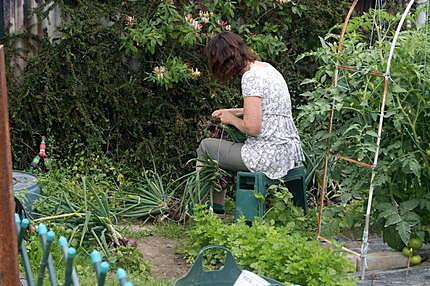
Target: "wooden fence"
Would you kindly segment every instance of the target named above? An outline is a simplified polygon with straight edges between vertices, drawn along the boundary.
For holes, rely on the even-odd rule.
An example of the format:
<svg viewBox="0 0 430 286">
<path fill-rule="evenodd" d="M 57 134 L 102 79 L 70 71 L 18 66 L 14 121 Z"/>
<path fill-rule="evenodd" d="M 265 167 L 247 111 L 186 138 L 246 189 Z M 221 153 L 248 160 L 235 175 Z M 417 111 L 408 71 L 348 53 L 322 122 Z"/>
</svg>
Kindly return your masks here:
<svg viewBox="0 0 430 286">
<path fill-rule="evenodd" d="M 44 32 L 51 36 L 55 35 L 56 28 L 60 25 L 61 21 L 59 8 L 56 5 L 54 8 L 52 1 L 38 0 L 0 0 L 3 17 L 3 32 L 18 33 L 24 31 L 28 31 L 36 35 L 42 35 Z M 41 22 L 33 12 L 37 8 L 47 3 L 51 4 L 46 8 L 50 10 L 47 18 L 42 21 Z"/>
<path fill-rule="evenodd" d="M 37 36 L 48 35 L 51 39 L 57 35 L 57 27 L 59 27 L 61 23 L 61 12 L 59 7 L 49 0 L 0 0 L 0 41 L 3 43 L 4 35 L 8 33 L 12 34 L 29 33 Z M 37 51 L 37 48 L 31 40 L 31 37 L 24 37 L 16 41 L 16 55 L 12 60 L 12 64 L 16 65 L 22 69 L 25 65 L 25 58 L 31 54 Z M 40 9 L 47 4 L 48 4 L 43 11 L 49 11 L 43 20 L 39 19 L 34 12 L 38 8 Z"/>
</svg>

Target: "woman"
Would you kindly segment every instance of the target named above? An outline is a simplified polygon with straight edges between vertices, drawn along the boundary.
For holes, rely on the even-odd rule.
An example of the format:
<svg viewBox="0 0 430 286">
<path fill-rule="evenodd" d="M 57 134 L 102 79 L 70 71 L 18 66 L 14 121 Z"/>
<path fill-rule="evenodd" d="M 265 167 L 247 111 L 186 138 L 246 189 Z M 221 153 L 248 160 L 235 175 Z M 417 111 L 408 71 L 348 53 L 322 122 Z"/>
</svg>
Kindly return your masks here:
<svg viewBox="0 0 430 286">
<path fill-rule="evenodd" d="M 215 78 L 222 80 L 230 80 L 241 75 L 241 80 L 243 100 L 243 108 L 233 109 L 220 109 L 213 112 L 212 116 L 216 117 L 224 124 L 233 125 L 248 136 L 245 143 L 236 143 L 218 139 L 210 138 L 202 140 L 198 149 L 197 154 L 199 159 L 209 159 L 217 160 L 220 168 L 231 171 L 243 171 L 262 172 L 271 179 L 278 179 L 284 177 L 290 169 L 303 164 L 304 158 L 299 136 L 292 117 L 290 94 L 286 83 L 283 77 L 274 67 L 267 63 L 259 61 L 237 34 L 230 32 L 222 32 L 211 39 L 206 48 L 210 70 Z M 214 195 L 214 212 L 223 213 L 225 192 L 221 192 Z M 239 118 L 238 114 L 243 114 L 243 119 Z"/>
</svg>

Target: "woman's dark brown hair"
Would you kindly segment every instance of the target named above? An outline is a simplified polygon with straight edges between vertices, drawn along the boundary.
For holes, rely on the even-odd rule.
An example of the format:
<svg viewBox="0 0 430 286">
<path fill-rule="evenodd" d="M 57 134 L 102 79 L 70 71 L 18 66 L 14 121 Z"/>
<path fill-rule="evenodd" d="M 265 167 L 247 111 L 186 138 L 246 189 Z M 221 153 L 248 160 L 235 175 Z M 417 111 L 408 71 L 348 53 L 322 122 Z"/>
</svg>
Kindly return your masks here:
<svg viewBox="0 0 430 286">
<path fill-rule="evenodd" d="M 215 78 L 222 80 L 229 80 L 243 73 L 247 67 L 248 63 L 252 63 L 257 59 L 256 55 L 252 53 L 240 36 L 232 32 L 221 32 L 212 38 L 206 46 L 206 56 L 207 54 L 210 69 Z"/>
</svg>

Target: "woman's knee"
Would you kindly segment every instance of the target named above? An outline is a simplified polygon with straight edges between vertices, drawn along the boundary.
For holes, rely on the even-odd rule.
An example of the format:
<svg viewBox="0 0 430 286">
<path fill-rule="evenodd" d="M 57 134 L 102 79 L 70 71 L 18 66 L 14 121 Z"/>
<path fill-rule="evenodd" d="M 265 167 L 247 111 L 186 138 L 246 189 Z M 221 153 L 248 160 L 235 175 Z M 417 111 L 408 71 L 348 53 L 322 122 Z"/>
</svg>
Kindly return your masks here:
<svg viewBox="0 0 430 286">
<path fill-rule="evenodd" d="M 213 140 L 213 138 L 206 138 L 201 141 L 197 150 L 196 149 L 197 157 L 201 159 L 206 158 L 207 158 L 209 153 L 210 153 L 210 147 L 211 143 Z"/>
</svg>

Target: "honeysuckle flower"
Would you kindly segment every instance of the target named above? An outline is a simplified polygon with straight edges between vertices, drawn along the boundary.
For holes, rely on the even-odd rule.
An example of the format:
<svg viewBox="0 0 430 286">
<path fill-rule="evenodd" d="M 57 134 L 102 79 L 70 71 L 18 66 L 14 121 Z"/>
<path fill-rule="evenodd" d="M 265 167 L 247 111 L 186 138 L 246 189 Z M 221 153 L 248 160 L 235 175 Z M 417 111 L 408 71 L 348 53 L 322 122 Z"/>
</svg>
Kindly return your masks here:
<svg viewBox="0 0 430 286">
<path fill-rule="evenodd" d="M 153 71 L 155 74 L 158 80 L 162 79 L 162 77 L 163 79 L 166 71 L 164 66 L 158 66 L 156 67 L 155 67 Z"/>
<path fill-rule="evenodd" d="M 285 4 L 291 2 L 291 0 L 276 0 L 277 2 L 281 4 Z"/>
<path fill-rule="evenodd" d="M 193 26 L 195 30 L 199 30 L 202 29 L 203 25 L 197 21 L 195 20 L 192 21 L 192 26 Z"/>
<path fill-rule="evenodd" d="M 127 25 L 131 26 L 133 23 L 135 18 L 133 17 L 135 16 L 126 16 L 125 19 L 127 23 Z"/>
<path fill-rule="evenodd" d="M 230 31 L 231 27 L 227 21 L 223 20 L 219 20 L 218 23 L 221 27 L 223 29 L 227 30 L 227 26 L 228 27 L 228 31 L 229 29 Z"/>
<path fill-rule="evenodd" d="M 200 11 L 199 14 L 199 15 L 201 19 L 204 23 L 208 23 L 210 19 L 209 20 L 210 15 L 209 12 L 205 11 L 207 12 Z"/>
<path fill-rule="evenodd" d="M 133 21 L 134 20 L 134 16 L 126 16 L 126 21 L 129 22 Z"/>
<path fill-rule="evenodd" d="M 193 22 L 193 18 L 191 14 L 189 14 L 185 16 L 185 21 L 189 23 L 192 23 Z"/>
<path fill-rule="evenodd" d="M 190 69 L 191 73 L 191 77 L 194 79 L 198 78 L 201 74 L 201 72 L 197 69 L 199 68 L 192 68 Z"/>
</svg>

